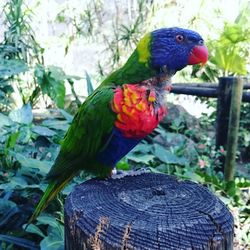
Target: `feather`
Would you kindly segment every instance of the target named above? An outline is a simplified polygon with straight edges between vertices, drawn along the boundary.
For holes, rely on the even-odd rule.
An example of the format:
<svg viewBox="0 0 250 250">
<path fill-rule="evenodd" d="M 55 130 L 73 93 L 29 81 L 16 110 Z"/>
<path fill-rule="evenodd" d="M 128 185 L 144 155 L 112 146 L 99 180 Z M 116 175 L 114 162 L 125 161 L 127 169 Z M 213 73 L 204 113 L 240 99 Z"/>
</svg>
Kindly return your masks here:
<svg viewBox="0 0 250 250">
<path fill-rule="evenodd" d="M 59 154 L 54 164 L 48 174 L 46 178 L 49 183 L 45 192 L 29 221 L 31 223 L 67 183 L 81 170 L 92 173 L 101 177 L 108 176 L 115 164 L 135 146 L 143 138 L 154 129 L 163 118 L 166 113 L 166 109 L 163 104 L 162 100 L 163 95 L 166 91 L 165 80 L 163 83 L 162 79 L 168 79 L 177 71 L 183 68 L 188 64 L 205 63 L 208 57 L 207 49 L 203 44 L 203 40 L 199 34 L 193 31 L 177 28 L 163 28 L 147 34 L 141 40 L 136 48 L 123 67 L 114 72 L 105 79 L 101 84 L 85 101 L 80 107 L 71 124 L 63 140 Z M 184 38 L 181 42 L 175 39 L 180 35 Z"/>
</svg>

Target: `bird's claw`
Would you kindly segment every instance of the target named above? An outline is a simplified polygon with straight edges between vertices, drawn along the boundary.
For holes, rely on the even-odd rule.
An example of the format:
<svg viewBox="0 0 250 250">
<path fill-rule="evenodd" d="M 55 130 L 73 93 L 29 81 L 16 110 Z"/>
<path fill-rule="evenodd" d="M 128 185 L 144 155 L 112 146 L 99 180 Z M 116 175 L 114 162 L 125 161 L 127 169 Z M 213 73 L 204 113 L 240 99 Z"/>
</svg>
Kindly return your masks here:
<svg viewBox="0 0 250 250">
<path fill-rule="evenodd" d="M 168 92 L 171 92 L 173 88 L 172 84 L 169 84 L 165 86 L 165 90 Z"/>
<path fill-rule="evenodd" d="M 117 171 L 116 169 L 116 175 L 115 173 L 114 175 L 112 170 L 112 174 L 111 178 L 114 179 L 119 179 L 123 178 L 127 176 L 135 176 L 150 172 L 150 170 L 146 168 L 142 168 L 137 170 L 133 170 L 125 171 L 119 170 Z"/>
</svg>

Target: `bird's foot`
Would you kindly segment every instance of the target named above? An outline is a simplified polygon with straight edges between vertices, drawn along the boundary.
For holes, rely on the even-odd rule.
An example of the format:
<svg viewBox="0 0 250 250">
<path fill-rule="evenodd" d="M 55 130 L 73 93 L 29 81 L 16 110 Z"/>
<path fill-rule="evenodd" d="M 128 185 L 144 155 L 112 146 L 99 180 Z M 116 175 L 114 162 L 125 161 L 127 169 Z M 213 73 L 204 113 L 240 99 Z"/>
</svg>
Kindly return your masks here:
<svg viewBox="0 0 250 250">
<path fill-rule="evenodd" d="M 113 175 L 117 175 L 117 169 L 115 168 L 113 170 L 112 168 L 111 174 L 111 178 Z"/>
<path fill-rule="evenodd" d="M 168 83 L 165 87 L 165 90 L 168 92 L 172 92 L 170 91 L 174 88 L 173 87 L 171 83 L 169 85 Z"/>
<path fill-rule="evenodd" d="M 150 170 L 146 168 L 140 168 L 142 169 L 134 170 L 125 171 L 121 170 L 116 170 L 116 173 L 117 174 L 112 174 L 111 178 L 114 179 L 119 179 L 123 178 L 127 176 L 135 176 L 150 172 Z M 111 172 L 113 173 L 113 171 Z"/>
</svg>

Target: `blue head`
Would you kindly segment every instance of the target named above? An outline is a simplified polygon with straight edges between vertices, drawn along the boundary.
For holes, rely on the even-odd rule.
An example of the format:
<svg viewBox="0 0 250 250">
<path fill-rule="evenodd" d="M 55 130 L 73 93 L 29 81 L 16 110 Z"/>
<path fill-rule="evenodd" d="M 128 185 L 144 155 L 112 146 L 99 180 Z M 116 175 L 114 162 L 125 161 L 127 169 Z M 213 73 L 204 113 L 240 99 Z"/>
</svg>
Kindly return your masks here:
<svg viewBox="0 0 250 250">
<path fill-rule="evenodd" d="M 149 62 L 150 67 L 159 72 L 167 71 L 173 74 L 188 65 L 201 63 L 205 64 L 208 58 L 208 52 L 203 40 L 201 36 L 196 32 L 191 30 L 174 27 L 175 28 L 164 28 L 156 30 L 151 32 L 150 63 Z"/>
</svg>

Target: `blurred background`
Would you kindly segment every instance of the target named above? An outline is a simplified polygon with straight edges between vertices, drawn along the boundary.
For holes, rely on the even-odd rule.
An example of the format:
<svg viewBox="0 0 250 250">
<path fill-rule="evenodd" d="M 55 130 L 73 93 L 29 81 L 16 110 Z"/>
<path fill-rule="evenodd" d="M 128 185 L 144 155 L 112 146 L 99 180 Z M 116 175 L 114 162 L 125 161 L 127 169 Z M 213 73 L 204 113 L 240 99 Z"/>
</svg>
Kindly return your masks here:
<svg viewBox="0 0 250 250">
<path fill-rule="evenodd" d="M 3 44 L 13 46 L 19 49 L 19 56 L 29 68 L 25 76 L 30 76 L 39 62 L 44 68 L 52 66 L 60 67 L 67 75 L 73 75 L 80 79 L 75 79 L 74 87 L 79 96 L 87 96 L 87 90 L 85 82 L 86 72 L 91 78 L 94 88 L 111 72 L 123 64 L 135 47 L 138 41 L 145 33 L 157 28 L 177 26 L 197 30 L 204 38 L 210 50 L 210 63 L 204 70 L 209 81 L 215 81 L 217 76 L 232 74 L 248 74 L 250 69 L 248 52 L 249 46 L 249 1 L 236 0 L 208 1 L 203 0 L 175 1 L 145 1 L 141 0 L 81 1 L 55 1 L 47 0 L 41 1 L 1 1 L 0 40 Z M 173 82 L 202 81 L 201 72 L 197 75 L 191 75 L 193 69 L 190 67 L 175 76 Z M 15 95 L 16 105 L 20 107 L 23 103 L 22 99 L 30 98 L 34 90 L 35 84 L 28 85 L 26 79 L 22 86 L 24 98 L 20 98 L 20 94 Z M 244 56 L 233 65 L 223 65 L 223 61 L 227 57 Z M 223 47 L 226 42 L 230 46 L 237 44 L 237 49 L 228 48 L 223 58 L 219 58 Z M 66 83 L 66 93 L 70 95 L 70 86 Z M 233 37 L 228 37 L 233 30 Z M 237 51 L 244 46 L 243 51 Z M 216 48 L 219 44 L 220 51 Z M 196 115 L 200 115 L 199 110 Z"/>
<path fill-rule="evenodd" d="M 42 181 L 55 159 L 58 152 L 60 143 L 80 104 L 109 74 L 123 65 L 144 34 L 158 28 L 177 26 L 195 30 L 202 35 L 209 50 L 209 61 L 204 67 L 190 66 L 175 75 L 172 79 L 173 83 L 207 83 L 216 84 L 221 76 L 242 76 L 250 78 L 250 0 L 165 0 L 42 0 L 0 0 L 0 233 L 0 249 L 63 249 L 63 201 L 74 185 L 91 177 L 83 173 L 70 184 L 26 232 L 23 228 L 46 186 Z M 216 119 L 216 99 L 202 97 L 168 94 L 169 115 L 155 131 L 118 164 L 118 169 L 127 170 L 146 166 L 153 172 L 172 174 L 184 179 L 190 179 L 206 185 L 229 207 L 235 218 L 235 249 L 248 249 L 250 240 L 249 192 L 250 182 L 250 103 L 242 103 L 238 148 L 236 176 L 229 186 L 224 183 L 223 173 L 214 170 L 221 165 L 221 157 L 225 156 L 225 149 L 215 147 Z"/>
</svg>

